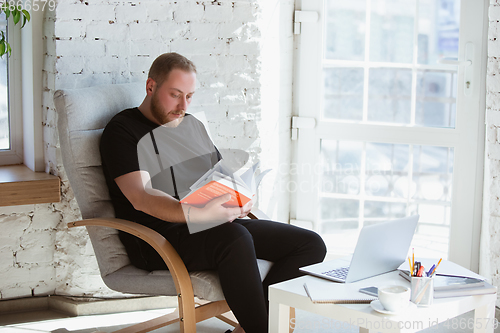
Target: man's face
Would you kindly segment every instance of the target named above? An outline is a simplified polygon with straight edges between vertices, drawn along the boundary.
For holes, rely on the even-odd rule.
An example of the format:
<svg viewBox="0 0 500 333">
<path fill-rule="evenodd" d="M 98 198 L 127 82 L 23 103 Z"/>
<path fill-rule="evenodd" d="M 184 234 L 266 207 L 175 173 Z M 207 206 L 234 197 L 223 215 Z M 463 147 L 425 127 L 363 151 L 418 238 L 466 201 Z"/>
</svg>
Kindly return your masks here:
<svg viewBox="0 0 500 333">
<path fill-rule="evenodd" d="M 173 69 L 170 73 L 165 81 L 159 87 L 155 84 L 152 92 L 151 105 L 151 112 L 154 118 L 162 125 L 169 123 L 169 125 L 177 126 L 182 120 L 195 92 L 196 80 L 196 74 L 193 72 L 188 72 L 178 69 Z"/>
</svg>

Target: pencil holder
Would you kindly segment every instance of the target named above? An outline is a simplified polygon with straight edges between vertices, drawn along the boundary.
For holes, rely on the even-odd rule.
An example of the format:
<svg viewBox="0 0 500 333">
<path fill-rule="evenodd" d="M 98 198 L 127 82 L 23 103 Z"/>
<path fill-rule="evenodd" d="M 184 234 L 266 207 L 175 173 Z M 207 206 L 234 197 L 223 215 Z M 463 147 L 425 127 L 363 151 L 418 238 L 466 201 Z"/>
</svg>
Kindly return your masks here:
<svg viewBox="0 0 500 333">
<path fill-rule="evenodd" d="M 411 301 L 419 306 L 428 306 L 432 304 L 434 295 L 433 278 L 429 277 L 411 277 Z"/>
</svg>

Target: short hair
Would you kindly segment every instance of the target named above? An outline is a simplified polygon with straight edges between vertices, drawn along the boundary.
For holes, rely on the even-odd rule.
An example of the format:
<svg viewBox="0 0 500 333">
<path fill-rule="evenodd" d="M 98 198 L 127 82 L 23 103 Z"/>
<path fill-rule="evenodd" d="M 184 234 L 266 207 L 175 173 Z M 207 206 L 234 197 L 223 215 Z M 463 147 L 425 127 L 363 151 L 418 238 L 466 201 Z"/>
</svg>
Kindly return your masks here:
<svg viewBox="0 0 500 333">
<path fill-rule="evenodd" d="M 192 61 L 181 55 L 172 51 L 171 53 L 165 53 L 157 57 L 152 64 L 149 71 L 148 77 L 154 80 L 159 87 L 166 79 L 167 81 L 168 76 L 173 69 L 178 69 L 182 70 L 186 72 L 191 72 L 196 73 L 196 67 Z"/>
</svg>

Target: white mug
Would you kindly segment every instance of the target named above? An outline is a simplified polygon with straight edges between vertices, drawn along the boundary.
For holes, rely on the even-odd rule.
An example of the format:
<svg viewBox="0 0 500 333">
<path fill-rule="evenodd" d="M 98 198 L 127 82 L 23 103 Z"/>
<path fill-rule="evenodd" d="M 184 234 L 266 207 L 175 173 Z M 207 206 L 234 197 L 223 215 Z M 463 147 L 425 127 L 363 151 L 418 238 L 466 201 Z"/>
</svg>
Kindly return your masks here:
<svg viewBox="0 0 500 333">
<path fill-rule="evenodd" d="M 397 312 L 406 308 L 409 304 L 411 293 L 411 289 L 408 287 L 397 285 L 388 285 L 390 286 L 385 286 L 378 289 L 378 297 L 380 302 L 386 310 L 393 312 Z"/>
</svg>

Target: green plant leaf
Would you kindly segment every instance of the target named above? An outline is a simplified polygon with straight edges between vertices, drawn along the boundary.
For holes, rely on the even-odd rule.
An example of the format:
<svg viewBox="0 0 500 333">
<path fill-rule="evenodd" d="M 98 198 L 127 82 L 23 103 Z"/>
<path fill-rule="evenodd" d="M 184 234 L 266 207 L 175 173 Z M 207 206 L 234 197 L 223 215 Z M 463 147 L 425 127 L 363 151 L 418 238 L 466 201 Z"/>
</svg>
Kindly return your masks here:
<svg viewBox="0 0 500 333">
<path fill-rule="evenodd" d="M 9 7 L 5 7 L 4 10 L 4 11 L 6 15 L 6 19 L 7 19 L 9 18 L 11 13 L 9 9 L 7 8 Z"/>
<path fill-rule="evenodd" d="M 12 50 L 10 44 L 9 43 L 5 44 L 7 45 L 7 50 L 9 58 L 11 55 Z"/>
<path fill-rule="evenodd" d="M 14 24 L 16 24 L 20 21 L 21 15 L 22 14 L 18 11 L 16 10 L 14 11 L 13 12 L 13 18 Z"/>
<path fill-rule="evenodd" d="M 4 57 L 2 56 L 4 55 L 6 51 L 6 47 L 5 43 L 0 43 L 0 57 Z"/>
<path fill-rule="evenodd" d="M 27 21 L 30 21 L 30 15 L 28 11 L 24 9 L 23 8 L 22 12 Z"/>
<path fill-rule="evenodd" d="M 22 11 L 23 17 L 23 23 L 21 27 L 22 29 L 29 20 L 30 22 L 30 16 L 29 12 L 23 9 Z"/>
</svg>

